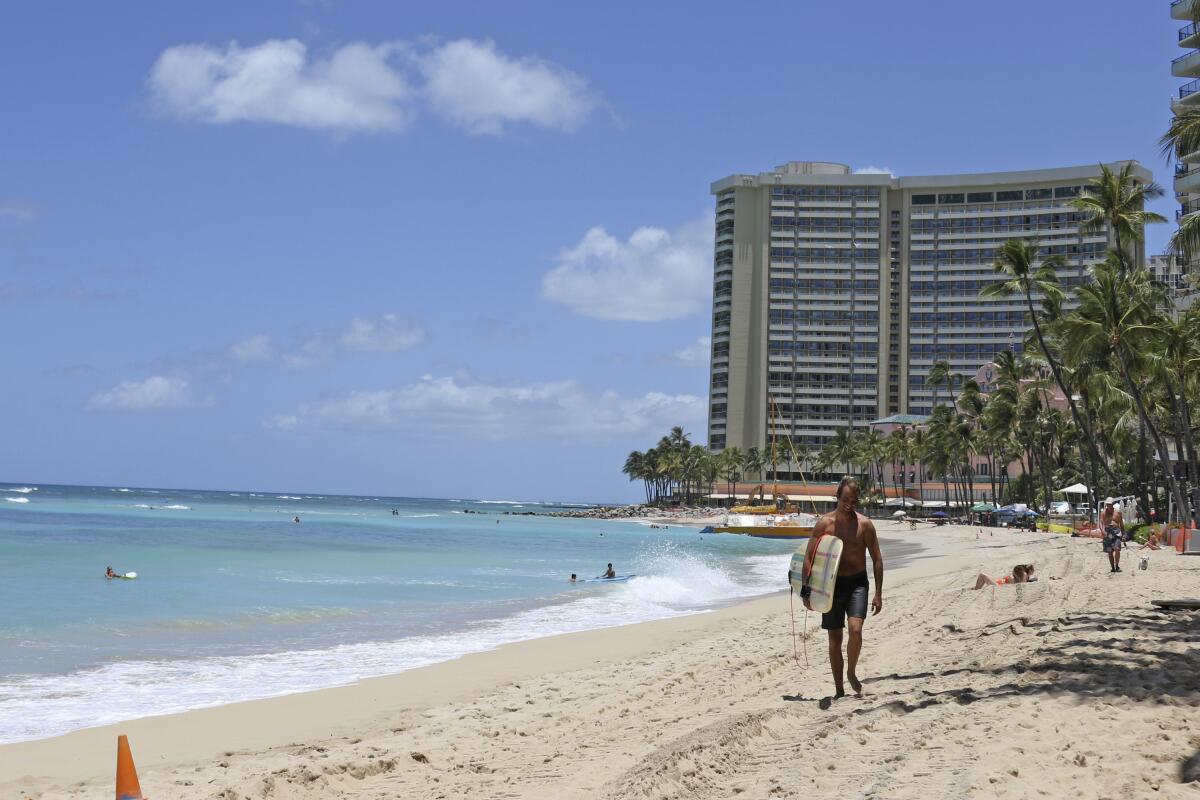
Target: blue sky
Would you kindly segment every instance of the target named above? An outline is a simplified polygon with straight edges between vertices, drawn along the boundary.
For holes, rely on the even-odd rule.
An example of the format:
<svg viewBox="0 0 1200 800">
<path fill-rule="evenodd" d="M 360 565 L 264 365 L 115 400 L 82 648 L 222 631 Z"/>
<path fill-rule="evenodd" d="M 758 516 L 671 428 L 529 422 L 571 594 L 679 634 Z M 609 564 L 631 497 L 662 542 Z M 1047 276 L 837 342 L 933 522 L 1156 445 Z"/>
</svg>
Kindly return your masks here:
<svg viewBox="0 0 1200 800">
<path fill-rule="evenodd" d="M 1041 168 L 1136 157 L 1170 185 L 1155 143 L 1168 121 L 1176 37 L 1167 2 L 916 2 L 684 4 L 608 3 L 414 4 L 312 2 L 86 4 L 47 1 L 9 9 L 0 32 L 0 328 L 5 346 L 0 481 L 621 501 L 641 493 L 618 472 L 628 450 L 649 446 L 674 423 L 703 441 L 711 252 L 711 180 L 792 160 L 828 160 L 913 174 Z M 1170 231 L 1163 225 L 1148 236 L 1151 251 L 1160 251 Z M 1174 218 L 1170 197 L 1156 209 Z"/>
</svg>

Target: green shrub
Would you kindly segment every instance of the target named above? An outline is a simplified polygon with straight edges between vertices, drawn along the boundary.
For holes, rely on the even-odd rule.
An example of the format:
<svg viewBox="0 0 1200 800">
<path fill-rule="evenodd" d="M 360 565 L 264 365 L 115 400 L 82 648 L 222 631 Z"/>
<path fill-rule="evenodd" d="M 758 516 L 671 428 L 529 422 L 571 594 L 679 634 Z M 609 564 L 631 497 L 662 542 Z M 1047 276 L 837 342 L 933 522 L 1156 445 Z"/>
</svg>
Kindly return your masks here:
<svg viewBox="0 0 1200 800">
<path fill-rule="evenodd" d="M 1140 544 L 1145 544 L 1149 538 L 1152 530 L 1150 524 L 1143 524 L 1139 525 L 1126 525 L 1126 531 L 1132 530 L 1134 541 Z"/>
</svg>

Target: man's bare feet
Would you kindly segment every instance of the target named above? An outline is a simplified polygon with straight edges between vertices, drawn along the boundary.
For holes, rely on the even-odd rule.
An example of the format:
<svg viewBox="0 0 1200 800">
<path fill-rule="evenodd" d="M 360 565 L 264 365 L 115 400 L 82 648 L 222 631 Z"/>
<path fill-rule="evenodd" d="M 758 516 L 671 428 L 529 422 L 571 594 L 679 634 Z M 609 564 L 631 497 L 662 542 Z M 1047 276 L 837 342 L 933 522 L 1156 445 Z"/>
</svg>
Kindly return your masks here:
<svg viewBox="0 0 1200 800">
<path fill-rule="evenodd" d="M 849 674 L 847 677 L 850 684 L 856 696 L 861 698 L 862 694 L 862 685 L 855 675 Z"/>
</svg>

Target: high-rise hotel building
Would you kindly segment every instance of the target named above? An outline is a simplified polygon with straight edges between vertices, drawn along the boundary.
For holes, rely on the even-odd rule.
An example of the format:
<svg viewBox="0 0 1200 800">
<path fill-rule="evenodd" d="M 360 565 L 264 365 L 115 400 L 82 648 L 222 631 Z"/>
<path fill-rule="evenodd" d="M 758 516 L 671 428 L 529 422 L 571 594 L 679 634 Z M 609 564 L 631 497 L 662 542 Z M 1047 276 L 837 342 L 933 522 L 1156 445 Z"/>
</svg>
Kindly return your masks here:
<svg viewBox="0 0 1200 800">
<path fill-rule="evenodd" d="M 856 174 L 846 165 L 818 162 L 791 162 L 766 173 L 730 175 L 710 186 L 717 202 L 708 442 L 712 448 L 767 446 L 772 412 L 777 433 L 818 448 L 848 424 L 862 429 L 869 421 L 895 414 L 929 415 L 936 397 L 927 377 L 935 360 L 946 360 L 953 371 L 970 376 L 1004 348 L 1020 349 L 1028 328 L 1024 299 L 982 300 L 979 289 L 1000 278 L 992 267 L 999 248 L 1010 238 L 1037 239 L 1043 255 L 1060 254 L 1068 264 L 1058 275 L 1066 288 L 1087 280 L 1089 266 L 1105 258 L 1107 232 L 1081 233 L 1082 214 L 1068 205 L 1100 171 L 1097 165 L 1030 171 L 897 178 L 886 174 Z M 1151 173 L 1136 165 L 1136 175 L 1149 182 Z"/>
<path fill-rule="evenodd" d="M 1198 9 L 1198 0 L 1173 0 L 1170 7 L 1172 18 L 1189 23 L 1178 29 L 1178 46 L 1187 49 L 1185 53 L 1172 60 L 1172 74 L 1177 77 L 1190 79 L 1178 89 L 1178 97 L 1171 100 L 1172 112 L 1176 114 L 1189 110 L 1200 109 L 1200 32 L 1200 26 L 1194 20 L 1194 15 Z M 1181 208 L 1176 213 L 1177 221 L 1188 215 L 1200 212 L 1200 152 L 1190 153 L 1177 153 L 1177 164 L 1175 170 L 1174 189 Z"/>
</svg>

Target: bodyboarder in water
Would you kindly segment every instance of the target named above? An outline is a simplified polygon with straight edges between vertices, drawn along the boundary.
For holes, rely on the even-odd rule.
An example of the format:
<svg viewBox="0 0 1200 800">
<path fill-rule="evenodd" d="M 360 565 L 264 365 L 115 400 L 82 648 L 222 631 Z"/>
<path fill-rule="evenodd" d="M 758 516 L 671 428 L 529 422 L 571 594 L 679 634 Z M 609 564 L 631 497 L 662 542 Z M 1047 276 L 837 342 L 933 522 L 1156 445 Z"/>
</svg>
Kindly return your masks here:
<svg viewBox="0 0 1200 800">
<path fill-rule="evenodd" d="M 822 615 L 822 626 L 828 633 L 830 662 L 835 686 L 834 699 L 845 696 L 843 671 L 856 695 L 861 695 L 862 685 L 855 672 L 862 646 L 862 626 L 867 615 L 869 584 L 866 568 L 866 554 L 870 551 L 875 581 L 875 592 L 870 604 L 874 616 L 882 611 L 882 587 L 884 567 L 874 523 L 856 510 L 860 491 L 857 479 L 852 476 L 845 476 L 838 485 L 836 494 L 838 505 L 834 512 L 823 516 L 816 524 L 808 545 L 808 558 L 812 559 L 819 537 L 824 534 L 837 536 L 843 544 L 831 609 Z M 846 649 L 846 665 L 842 653 L 843 631 L 849 625 L 849 639 Z M 811 608 L 806 598 L 805 605 Z"/>
</svg>

